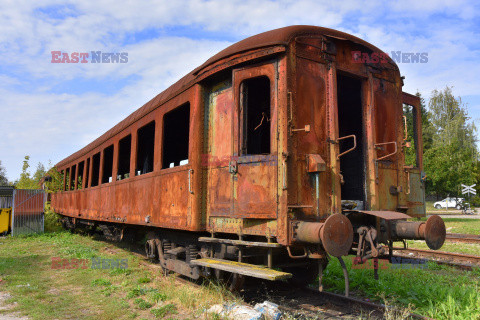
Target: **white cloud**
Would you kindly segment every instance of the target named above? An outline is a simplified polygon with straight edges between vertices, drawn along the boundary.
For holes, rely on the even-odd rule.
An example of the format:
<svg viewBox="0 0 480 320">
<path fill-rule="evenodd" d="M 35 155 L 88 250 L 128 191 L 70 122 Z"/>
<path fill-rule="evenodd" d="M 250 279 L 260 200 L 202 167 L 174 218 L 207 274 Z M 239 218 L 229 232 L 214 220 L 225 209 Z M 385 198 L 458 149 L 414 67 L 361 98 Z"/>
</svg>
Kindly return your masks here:
<svg viewBox="0 0 480 320">
<path fill-rule="evenodd" d="M 3 165 L 7 167 L 7 172 L 11 180 L 18 176 L 24 155 L 31 155 L 32 163 L 39 161 L 46 163 L 51 160 L 55 163 L 89 143 L 204 61 L 214 53 L 229 44 L 225 42 L 199 41 L 183 38 L 163 38 L 163 39 L 147 41 L 127 48 L 131 59 L 126 64 L 116 65 L 115 76 L 124 77 L 134 74 L 142 75 L 138 81 L 121 89 L 113 95 L 97 93 L 71 94 L 65 93 L 55 94 L 47 92 L 43 89 L 36 92 L 23 92 L 16 89 L 0 89 L 0 104 L 3 116 L 9 120 L 2 124 L 2 132 L 7 136 L 0 140 L 0 155 Z M 108 71 L 109 65 L 97 65 L 87 64 L 82 77 L 88 78 L 103 77 L 112 72 Z M 58 74 L 66 74 L 73 65 L 58 64 Z M 0 83 L 11 84 L 18 84 L 18 80 L 4 76 L 0 78 Z M 80 76 L 80 71 L 76 70 L 74 76 Z"/>
</svg>

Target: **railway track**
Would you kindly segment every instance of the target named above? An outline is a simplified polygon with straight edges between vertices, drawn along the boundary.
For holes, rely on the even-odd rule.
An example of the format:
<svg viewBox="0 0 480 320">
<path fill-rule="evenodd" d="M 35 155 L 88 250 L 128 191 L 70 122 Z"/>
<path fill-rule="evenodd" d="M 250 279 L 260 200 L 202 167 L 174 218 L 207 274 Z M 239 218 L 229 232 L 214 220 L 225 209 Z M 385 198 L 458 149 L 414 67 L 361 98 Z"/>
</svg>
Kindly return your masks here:
<svg viewBox="0 0 480 320">
<path fill-rule="evenodd" d="M 400 248 L 394 248 L 394 256 L 399 257 L 411 259 L 413 258 L 422 259 L 433 261 L 438 263 L 452 266 L 467 270 L 471 270 L 474 266 L 480 267 L 480 256 L 448 252 L 440 251 L 417 249 L 410 248 L 406 249 Z"/>
<path fill-rule="evenodd" d="M 267 300 L 278 304 L 281 311 L 300 319 L 323 319 L 327 318 L 358 319 L 368 318 L 369 319 L 384 319 L 386 314 L 398 314 L 403 312 L 392 307 L 382 304 L 364 300 L 357 297 L 347 296 L 325 291 L 320 292 L 316 289 L 309 287 L 293 287 L 289 284 L 285 282 L 273 282 L 251 278 L 245 283 L 245 287 L 240 294 L 243 300 L 248 304 L 252 306 L 257 303 Z M 151 262 L 142 252 L 142 248 L 136 248 L 130 247 L 130 252 L 142 259 L 140 264 L 159 272 L 163 272 L 163 268 L 159 265 Z M 175 279 L 186 285 L 201 286 L 200 282 L 181 277 Z M 421 315 L 408 312 L 402 315 L 410 319 L 432 319 Z"/>
<path fill-rule="evenodd" d="M 478 235 L 468 234 L 448 233 L 447 234 L 446 239 L 447 241 L 458 242 L 471 243 L 476 244 L 480 244 L 480 236 Z"/>
<path fill-rule="evenodd" d="M 418 314 L 402 311 L 390 306 L 387 306 L 383 304 L 375 303 L 358 298 L 354 297 L 348 297 L 341 295 L 329 292 L 319 292 L 318 290 L 311 288 L 301 288 L 306 292 L 314 295 L 318 295 L 331 302 L 336 304 L 341 307 L 346 308 L 358 308 L 363 311 L 362 315 L 369 314 L 369 319 L 374 315 L 380 315 L 381 319 L 384 319 L 386 314 L 390 314 L 391 315 L 399 313 L 404 313 L 402 318 L 415 319 L 432 319 Z"/>
</svg>

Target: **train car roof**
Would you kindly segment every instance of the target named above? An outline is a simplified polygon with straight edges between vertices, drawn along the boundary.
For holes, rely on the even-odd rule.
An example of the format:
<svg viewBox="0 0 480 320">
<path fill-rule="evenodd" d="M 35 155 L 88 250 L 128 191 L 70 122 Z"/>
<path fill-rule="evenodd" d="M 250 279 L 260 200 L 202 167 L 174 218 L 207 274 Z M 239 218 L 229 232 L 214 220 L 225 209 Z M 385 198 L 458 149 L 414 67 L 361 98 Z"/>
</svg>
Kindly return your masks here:
<svg viewBox="0 0 480 320">
<path fill-rule="evenodd" d="M 201 70 L 206 68 L 217 62 L 234 55 L 252 50 L 276 46 L 287 46 L 294 39 L 299 36 L 311 36 L 320 35 L 341 40 L 348 40 L 366 47 L 375 52 L 382 52 L 381 50 L 369 43 L 352 35 L 339 31 L 327 28 L 313 26 L 299 25 L 276 29 L 255 35 L 240 41 L 226 48 L 210 58 L 204 63 L 182 78 L 174 84 L 156 96 L 98 138 L 83 148 L 58 163 L 56 167 L 61 167 L 83 156 L 120 132 L 161 105 L 192 86 L 197 82 L 198 76 Z M 392 60 L 391 64 L 396 64 Z"/>
</svg>

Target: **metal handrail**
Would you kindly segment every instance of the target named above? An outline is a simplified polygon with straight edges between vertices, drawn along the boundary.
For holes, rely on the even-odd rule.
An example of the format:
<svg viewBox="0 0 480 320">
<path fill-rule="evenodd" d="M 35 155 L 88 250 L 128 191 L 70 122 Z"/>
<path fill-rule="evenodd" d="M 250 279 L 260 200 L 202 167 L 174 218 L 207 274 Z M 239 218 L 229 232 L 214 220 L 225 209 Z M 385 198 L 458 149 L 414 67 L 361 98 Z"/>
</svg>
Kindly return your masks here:
<svg viewBox="0 0 480 320">
<path fill-rule="evenodd" d="M 336 142 L 339 143 L 339 141 L 350 138 L 354 138 L 353 139 L 354 144 L 353 147 L 343 152 L 338 155 L 337 156 L 337 160 L 342 156 L 352 151 L 356 148 L 357 145 L 356 140 L 356 136 L 352 134 L 353 135 L 349 135 L 342 137 L 336 139 Z"/>
<path fill-rule="evenodd" d="M 390 142 L 378 143 L 374 145 L 377 149 L 378 146 L 385 145 L 394 144 L 395 148 L 394 152 L 391 153 L 377 159 L 375 160 L 378 161 L 379 161 L 396 154 L 398 152 L 397 143 L 398 142 L 392 141 L 394 142 Z"/>
</svg>

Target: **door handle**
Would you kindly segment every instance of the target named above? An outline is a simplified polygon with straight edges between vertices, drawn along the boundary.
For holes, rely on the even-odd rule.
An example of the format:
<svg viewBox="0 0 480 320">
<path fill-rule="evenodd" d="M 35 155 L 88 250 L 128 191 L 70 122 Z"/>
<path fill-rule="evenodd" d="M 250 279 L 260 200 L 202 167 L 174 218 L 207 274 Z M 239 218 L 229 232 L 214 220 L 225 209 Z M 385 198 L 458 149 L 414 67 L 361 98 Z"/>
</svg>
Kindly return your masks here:
<svg viewBox="0 0 480 320">
<path fill-rule="evenodd" d="M 235 160 L 231 160 L 229 163 L 229 173 L 234 174 L 238 172 L 238 162 Z"/>
</svg>

